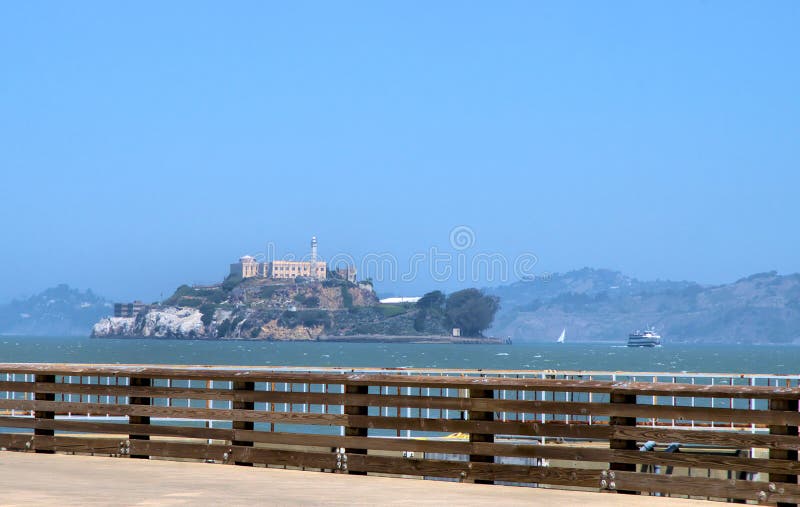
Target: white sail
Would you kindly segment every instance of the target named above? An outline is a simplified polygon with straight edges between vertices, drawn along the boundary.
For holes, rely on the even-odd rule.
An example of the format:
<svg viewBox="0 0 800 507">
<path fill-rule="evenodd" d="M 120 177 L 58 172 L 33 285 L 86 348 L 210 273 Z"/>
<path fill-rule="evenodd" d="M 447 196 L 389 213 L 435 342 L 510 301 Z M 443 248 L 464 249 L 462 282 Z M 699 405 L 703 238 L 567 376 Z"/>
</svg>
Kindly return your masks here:
<svg viewBox="0 0 800 507">
<path fill-rule="evenodd" d="M 566 329 L 564 328 L 561 333 L 557 340 L 557 343 L 564 343 L 565 339 L 565 335 Z"/>
</svg>

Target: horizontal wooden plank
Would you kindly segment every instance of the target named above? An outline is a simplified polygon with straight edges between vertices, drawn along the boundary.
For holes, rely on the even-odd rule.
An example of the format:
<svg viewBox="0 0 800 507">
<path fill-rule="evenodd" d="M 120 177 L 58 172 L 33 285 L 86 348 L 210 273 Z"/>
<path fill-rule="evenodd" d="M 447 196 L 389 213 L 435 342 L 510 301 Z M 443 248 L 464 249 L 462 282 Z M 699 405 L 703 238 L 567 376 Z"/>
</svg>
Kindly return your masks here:
<svg viewBox="0 0 800 507">
<path fill-rule="evenodd" d="M 622 426 L 612 426 L 610 430 L 610 438 L 624 440 L 634 440 L 642 442 L 651 440 L 660 443 L 669 443 L 676 442 L 684 444 L 695 444 L 711 446 L 728 447 L 736 449 L 744 449 L 752 447 L 792 450 L 800 450 L 800 437 L 796 436 L 774 435 L 753 433 L 746 431 L 699 430 Z"/>
<path fill-rule="evenodd" d="M 8 433 L 0 434 L 0 449 L 3 449 L 17 451 L 24 451 L 33 450 L 33 441 L 34 435 L 32 434 Z"/>
<path fill-rule="evenodd" d="M 6 402 L 13 402 L 14 407 L 23 410 L 70 412 L 78 414 L 89 414 L 119 416 L 145 416 L 163 418 L 195 419 L 200 421 L 211 420 L 229 420 L 278 423 L 312 425 L 346 425 L 348 416 L 336 414 L 324 414 L 254 411 L 241 409 L 215 409 L 176 407 L 165 407 L 145 405 L 125 405 L 94 403 L 75 403 L 51 401 L 40 401 L 0 400 L 0 408 L 5 408 Z"/>
<path fill-rule="evenodd" d="M 467 480 L 484 480 L 589 487 L 597 488 L 599 484 L 600 470 L 553 467 L 538 467 L 489 463 L 413 459 L 383 456 L 350 454 L 348 458 L 348 467 L 349 471 L 456 478 Z"/>
<path fill-rule="evenodd" d="M 752 500 L 761 500 L 761 503 L 773 503 L 777 502 L 800 503 L 800 485 L 795 484 L 775 483 L 775 491 L 771 493 L 768 482 L 737 480 L 729 480 L 700 477 L 687 477 L 616 471 L 614 481 L 616 490 L 633 490 L 647 492 L 657 492 L 717 498 L 726 498 Z"/>
<path fill-rule="evenodd" d="M 120 385 L 62 383 L 34 383 L 35 392 L 45 393 L 90 395 L 95 396 L 130 397 L 189 399 L 216 400 L 235 400 L 236 391 L 228 389 L 218 389 L 175 387 L 167 387 L 149 386 L 145 387 Z"/>
<path fill-rule="evenodd" d="M 449 433 L 471 433 L 531 436 L 558 436 L 566 438 L 607 439 L 610 433 L 610 428 L 606 426 L 572 425 L 556 423 L 484 421 L 474 420 L 437 419 L 391 417 L 349 415 L 347 419 L 347 425 L 351 427 L 363 428 L 429 431 Z"/>
<path fill-rule="evenodd" d="M 130 440 L 131 455 L 145 455 L 172 458 L 180 458 L 223 461 L 229 463 L 239 462 L 323 469 L 332 469 L 336 467 L 336 454 L 332 452 L 321 453 L 317 452 L 292 451 L 228 445 L 154 441 L 138 440 Z"/>
<path fill-rule="evenodd" d="M 319 425 L 445 432 L 484 433 L 535 436 L 557 436 L 565 438 L 586 438 L 603 439 L 608 438 L 610 429 L 606 426 L 571 425 L 555 423 L 481 421 L 392 417 L 257 411 L 238 409 L 214 409 L 175 407 L 163 407 L 143 405 L 126 405 L 40 401 L 0 400 L 0 408 L 4 408 L 4 402 L 13 401 L 16 408 L 27 410 L 71 412 L 82 414 L 88 413 L 118 416 L 145 416 L 167 418 L 179 418 L 203 420 L 230 420 L 295 424 Z"/>
<path fill-rule="evenodd" d="M 125 440 L 112 438 L 56 436 L 8 434 L 0 434 L 0 448 L 18 451 L 31 451 L 40 450 L 58 452 L 87 453 L 110 455 L 120 454 L 120 449 Z"/>
<path fill-rule="evenodd" d="M 4 381 L 0 381 L 0 392 L 18 392 L 22 393 L 27 392 L 33 392 L 35 387 L 35 382 L 24 382 Z"/>
<path fill-rule="evenodd" d="M 37 419 L 26 417 L 0 417 L 0 427 L 6 427 L 40 429 L 75 432 L 113 434 L 125 435 L 130 434 L 160 436 L 170 436 L 174 437 L 222 440 L 233 440 L 233 430 L 218 428 L 208 428 L 184 426 L 174 426 L 158 424 L 133 424 L 114 422 L 102 422 L 82 420 L 52 419 Z"/>
<path fill-rule="evenodd" d="M 518 482 L 534 482 L 577 486 L 598 487 L 600 471 L 550 467 L 534 467 L 488 463 L 475 463 L 439 460 L 426 460 L 352 454 L 348 454 L 347 470 L 389 474 L 428 476 Z M 276 450 L 253 447 L 193 444 L 151 441 L 135 441 L 131 440 L 131 453 L 135 454 L 166 457 L 254 463 L 325 469 L 335 469 L 337 456 L 333 453 Z"/>
<path fill-rule="evenodd" d="M 96 365 L 29 363 L 1 363 L 0 373 L 31 373 L 80 376 L 95 376 L 191 379 L 322 384 L 373 385 L 401 387 L 469 388 L 589 392 L 668 396 L 682 396 L 736 398 L 781 398 L 800 399 L 800 388 L 793 387 L 712 385 L 665 383 L 625 382 L 529 378 L 516 378 L 470 375 L 459 376 L 407 375 L 392 373 L 312 373 L 277 371 L 264 368 L 204 367 L 141 365 Z"/>
</svg>

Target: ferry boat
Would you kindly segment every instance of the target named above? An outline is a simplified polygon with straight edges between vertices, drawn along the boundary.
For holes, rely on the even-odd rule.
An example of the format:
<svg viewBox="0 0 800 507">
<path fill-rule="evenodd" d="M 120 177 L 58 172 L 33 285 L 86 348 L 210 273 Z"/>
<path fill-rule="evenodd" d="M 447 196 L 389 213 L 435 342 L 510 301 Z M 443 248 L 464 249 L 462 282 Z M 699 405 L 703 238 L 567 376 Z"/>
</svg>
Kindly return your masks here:
<svg viewBox="0 0 800 507">
<path fill-rule="evenodd" d="M 629 335 L 627 345 L 629 347 L 654 347 L 661 346 L 661 336 L 651 329 L 651 330 L 640 331 L 638 330 L 630 334 Z"/>
</svg>

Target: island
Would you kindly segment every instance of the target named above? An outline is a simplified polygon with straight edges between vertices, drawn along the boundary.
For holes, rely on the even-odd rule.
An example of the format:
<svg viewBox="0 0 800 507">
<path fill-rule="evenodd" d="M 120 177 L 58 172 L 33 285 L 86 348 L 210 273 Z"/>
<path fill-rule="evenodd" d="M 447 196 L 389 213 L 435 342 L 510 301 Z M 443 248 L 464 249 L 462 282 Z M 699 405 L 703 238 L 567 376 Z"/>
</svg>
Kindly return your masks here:
<svg viewBox="0 0 800 507">
<path fill-rule="evenodd" d="M 257 262 L 247 255 L 231 266 L 230 274 L 219 284 L 196 286 L 183 285 L 164 301 L 148 305 L 139 302 L 114 304 L 114 315 L 100 319 L 93 327 L 92 338 L 147 338 L 293 341 L 498 344 L 509 343 L 506 339 L 483 336 L 483 332 L 490 327 L 499 306 L 499 299 L 474 288 L 447 294 L 435 290 L 421 297 L 397 302 L 380 302 L 370 280 L 357 281 L 353 266 L 330 269 L 316 258 L 316 238 L 313 238 L 311 261 L 285 261 Z"/>
</svg>

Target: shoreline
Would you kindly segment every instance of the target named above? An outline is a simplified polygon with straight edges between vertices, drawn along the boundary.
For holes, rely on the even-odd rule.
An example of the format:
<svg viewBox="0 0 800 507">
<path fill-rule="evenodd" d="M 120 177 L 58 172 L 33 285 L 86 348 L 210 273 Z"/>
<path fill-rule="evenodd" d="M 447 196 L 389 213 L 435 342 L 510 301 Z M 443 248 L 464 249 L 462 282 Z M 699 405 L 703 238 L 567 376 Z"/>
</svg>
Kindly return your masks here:
<svg viewBox="0 0 800 507">
<path fill-rule="evenodd" d="M 222 342 L 233 342 L 237 341 L 258 342 L 337 343 L 391 343 L 414 344 L 472 344 L 495 345 L 511 345 L 511 338 L 485 337 L 455 337 L 447 335 L 323 335 L 313 339 L 279 339 L 235 337 L 213 338 L 196 337 L 152 336 L 107 335 L 105 336 L 90 336 L 90 339 L 155 340 Z"/>
</svg>

